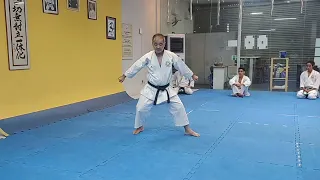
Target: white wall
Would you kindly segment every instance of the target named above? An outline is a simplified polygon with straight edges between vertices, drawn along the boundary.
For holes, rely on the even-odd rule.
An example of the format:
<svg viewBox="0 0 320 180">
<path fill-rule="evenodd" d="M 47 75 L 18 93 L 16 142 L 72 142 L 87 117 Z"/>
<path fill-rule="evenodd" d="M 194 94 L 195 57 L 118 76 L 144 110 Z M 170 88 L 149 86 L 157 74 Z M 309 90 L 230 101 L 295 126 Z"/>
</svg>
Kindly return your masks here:
<svg viewBox="0 0 320 180">
<path fill-rule="evenodd" d="M 170 22 L 168 24 L 168 0 L 161 0 L 160 6 L 161 16 L 160 21 L 161 19 L 161 33 L 166 34 L 176 33 L 177 34 L 181 34 L 193 33 L 193 22 L 190 18 L 190 14 L 188 10 L 190 6 L 190 5 L 188 1 L 180 0 L 169 0 L 169 20 Z M 174 26 L 172 26 L 171 22 L 173 21 L 173 17 L 175 17 L 171 14 L 174 13 L 178 14 L 178 19 L 182 20 L 180 21 Z"/>
<path fill-rule="evenodd" d="M 158 5 L 160 0 L 122 0 L 122 22 L 133 25 L 133 60 L 122 60 L 122 67 L 123 73 L 137 60 L 146 53 L 152 50 L 151 38 L 155 33 L 159 32 L 160 25 L 159 18 L 160 11 L 159 10 L 160 6 L 156 6 Z M 133 97 L 137 98 L 139 95 L 141 89 L 147 81 L 146 78 L 146 70 L 144 70 L 139 73 L 133 79 L 128 79 L 124 82 L 124 86 L 128 94 Z M 139 34 L 139 28 L 143 29 L 142 30 L 142 34 Z"/>
<path fill-rule="evenodd" d="M 172 25 L 167 23 L 167 12 L 168 8 L 167 4 L 168 0 L 122 0 L 122 23 L 131 24 L 133 27 L 133 60 L 122 60 L 122 69 L 123 73 L 137 60 L 146 53 L 152 50 L 151 37 L 156 33 L 161 33 L 166 34 L 174 32 L 177 33 L 193 33 L 193 22 L 187 19 L 189 14 L 188 10 L 189 6 L 189 3 L 182 0 L 178 0 L 178 5 L 176 4 L 176 0 L 170 0 L 170 14 L 174 8 L 175 13 L 178 13 L 181 20 L 174 28 Z M 141 72 L 137 74 L 134 78 L 128 79 L 124 82 L 124 86 L 126 91 L 131 97 L 138 98 L 140 91 L 147 81 L 146 76 L 146 70 L 142 70 Z M 142 30 L 142 34 L 139 34 L 139 28 L 143 29 Z M 173 15 L 170 15 L 170 20 L 172 20 Z"/>
<path fill-rule="evenodd" d="M 236 39 L 236 32 L 219 32 L 215 33 L 202 33 L 188 34 L 186 37 L 186 49 L 189 51 L 186 51 L 186 61 L 188 65 L 193 71 L 195 73 L 199 76 L 199 80 L 195 84 L 210 84 L 207 78 L 210 74 L 210 67 L 215 63 L 213 62 L 222 60 L 222 61 L 225 66 L 233 66 L 234 62 L 231 60 L 232 55 L 236 54 L 236 48 L 227 48 L 227 44 L 228 40 L 232 40 Z M 228 72 L 229 77 L 233 77 L 229 75 L 235 73 L 231 70 L 235 69 L 229 67 Z"/>
</svg>

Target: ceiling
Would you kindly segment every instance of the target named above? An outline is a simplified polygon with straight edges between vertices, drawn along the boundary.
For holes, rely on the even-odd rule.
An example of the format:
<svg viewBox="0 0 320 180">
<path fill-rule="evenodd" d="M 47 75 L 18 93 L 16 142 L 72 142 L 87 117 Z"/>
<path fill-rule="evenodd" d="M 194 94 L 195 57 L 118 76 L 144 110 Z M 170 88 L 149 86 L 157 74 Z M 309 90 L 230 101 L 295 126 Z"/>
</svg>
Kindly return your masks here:
<svg viewBox="0 0 320 180">
<path fill-rule="evenodd" d="M 208 4 L 212 2 L 211 1 L 213 2 L 212 3 L 217 3 L 218 1 L 219 0 L 193 0 L 193 4 Z M 269 1 L 271 4 L 271 0 L 244 0 L 242 1 L 250 3 L 257 2 L 265 2 Z M 237 3 L 240 1 L 238 0 L 220 0 L 221 3 Z M 299 2 L 302 0 L 273 0 L 276 2 L 284 1 L 291 2 Z M 183 0 L 189 2 L 191 1 L 189 0 Z M 304 0 L 307 1 L 309 0 Z"/>
<path fill-rule="evenodd" d="M 193 0 L 193 4 L 206 4 L 211 3 L 211 0 Z M 221 3 L 228 3 L 233 2 L 237 2 L 240 0 L 220 0 Z M 212 0 L 212 3 L 216 3 L 219 1 L 217 0 Z M 184 0 L 187 1 L 191 1 L 189 0 Z"/>
</svg>

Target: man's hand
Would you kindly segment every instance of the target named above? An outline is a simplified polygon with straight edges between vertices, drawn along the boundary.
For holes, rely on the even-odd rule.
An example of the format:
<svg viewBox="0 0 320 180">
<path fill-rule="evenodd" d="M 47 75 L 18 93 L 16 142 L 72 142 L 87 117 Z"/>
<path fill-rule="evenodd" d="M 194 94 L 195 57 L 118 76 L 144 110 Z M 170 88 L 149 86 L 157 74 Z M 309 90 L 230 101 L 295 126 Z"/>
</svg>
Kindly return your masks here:
<svg viewBox="0 0 320 180">
<path fill-rule="evenodd" d="M 198 76 L 194 74 L 193 73 L 192 78 L 195 82 L 196 81 L 198 80 Z"/>
<path fill-rule="evenodd" d="M 305 89 L 304 87 L 300 89 L 303 90 L 304 93 L 309 93 L 310 90 L 306 88 Z"/>
<path fill-rule="evenodd" d="M 237 82 L 233 84 L 237 87 L 240 87 L 242 85 L 238 82 Z"/>
<path fill-rule="evenodd" d="M 121 84 L 125 79 L 127 77 L 124 75 L 123 75 L 118 78 L 118 79 Z"/>
</svg>

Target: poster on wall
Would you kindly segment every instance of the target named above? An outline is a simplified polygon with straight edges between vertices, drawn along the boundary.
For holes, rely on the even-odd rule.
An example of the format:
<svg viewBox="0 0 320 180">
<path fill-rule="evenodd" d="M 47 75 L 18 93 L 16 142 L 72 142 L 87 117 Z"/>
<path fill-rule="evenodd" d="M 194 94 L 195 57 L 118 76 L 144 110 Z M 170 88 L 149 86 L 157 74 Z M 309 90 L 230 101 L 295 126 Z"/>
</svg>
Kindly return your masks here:
<svg viewBox="0 0 320 180">
<path fill-rule="evenodd" d="M 116 18 L 110 17 L 107 16 L 106 19 L 107 23 L 106 21 L 107 35 L 107 39 L 116 40 Z"/>
<path fill-rule="evenodd" d="M 67 0 L 67 8 L 73 11 L 80 11 L 80 5 L 79 2 L 80 4 L 79 0 Z"/>
<path fill-rule="evenodd" d="M 254 36 L 245 36 L 245 49 L 254 49 L 255 45 L 255 40 Z"/>
<path fill-rule="evenodd" d="M 132 30 L 132 26 L 131 24 L 127 24 L 123 23 L 122 26 L 122 59 L 125 60 L 129 60 L 133 59 L 133 39 Z"/>
<path fill-rule="evenodd" d="M 96 0 L 88 0 L 87 9 L 88 7 L 88 19 L 95 20 L 97 20 L 97 4 Z"/>
<path fill-rule="evenodd" d="M 59 11 L 58 10 L 58 0 L 42 0 L 43 10 L 43 12 L 49 14 L 53 14 L 58 15 Z"/>
<path fill-rule="evenodd" d="M 264 49 L 268 49 L 268 39 L 267 35 L 259 35 L 257 39 L 257 46 L 259 47 L 257 47 L 259 50 Z"/>
<path fill-rule="evenodd" d="M 9 58 L 9 70 L 21 70 L 30 69 L 29 43 L 28 39 L 27 14 L 27 0 L 5 0 L 6 21 L 7 31 L 8 52 Z"/>
<path fill-rule="evenodd" d="M 316 38 L 315 48 L 316 46 L 316 48 L 320 48 L 320 38 Z"/>
</svg>

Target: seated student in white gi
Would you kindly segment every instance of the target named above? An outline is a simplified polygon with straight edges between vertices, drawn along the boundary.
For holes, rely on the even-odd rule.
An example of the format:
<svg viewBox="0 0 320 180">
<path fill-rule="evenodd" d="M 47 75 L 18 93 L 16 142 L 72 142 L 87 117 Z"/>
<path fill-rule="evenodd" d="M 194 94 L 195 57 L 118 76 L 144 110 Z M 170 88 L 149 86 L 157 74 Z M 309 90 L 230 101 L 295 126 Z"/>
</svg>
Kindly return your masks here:
<svg viewBox="0 0 320 180">
<path fill-rule="evenodd" d="M 307 70 L 301 73 L 300 78 L 300 89 L 297 93 L 297 97 L 300 98 L 317 99 L 317 98 L 319 94 L 320 79 L 320 75 L 318 71 L 314 70 L 313 68 L 315 64 L 313 61 L 308 61 L 307 64 Z"/>
<path fill-rule="evenodd" d="M 250 85 L 251 85 L 251 81 L 250 78 L 245 75 L 245 69 L 241 67 L 238 70 L 238 75 L 236 75 L 231 79 L 230 79 L 229 83 L 232 88 L 233 93 L 232 95 L 236 97 L 239 97 L 250 96 L 250 94 L 248 90 Z"/>
<path fill-rule="evenodd" d="M 137 104 L 136 109 L 135 123 L 134 127 L 136 128 L 132 134 L 138 134 L 144 130 L 144 122 L 150 111 L 153 105 L 156 105 L 166 101 L 168 102 L 170 107 L 169 111 L 172 115 L 176 126 L 183 126 L 185 130 L 185 134 L 197 137 L 201 136 L 192 130 L 189 125 L 188 117 L 183 104 L 178 96 L 176 91 L 170 85 L 172 78 L 172 65 L 176 69 L 181 72 L 181 74 L 190 79 L 197 80 L 198 78 L 177 55 L 170 51 L 164 50 L 165 44 L 165 37 L 161 34 L 155 34 L 152 39 L 152 43 L 154 50 L 147 53 L 138 60 L 119 78 L 119 82 L 123 82 L 126 77 L 131 78 L 135 76 L 142 68 L 146 67 L 148 71 L 147 78 L 148 82 L 145 86 L 141 91 L 141 95 Z"/>
<path fill-rule="evenodd" d="M 184 76 L 182 76 L 180 72 L 174 69 L 172 70 L 175 71 L 172 80 L 172 84 L 173 88 L 177 91 L 178 94 L 186 94 L 190 95 L 193 94 L 193 90 L 190 88 L 194 87 L 194 80 L 190 79 L 188 79 Z"/>
</svg>

